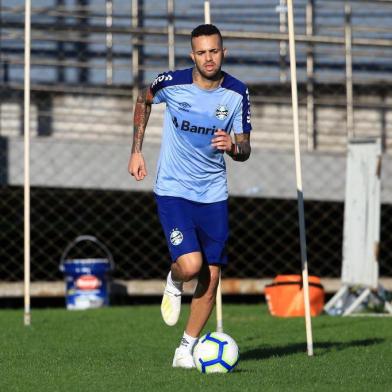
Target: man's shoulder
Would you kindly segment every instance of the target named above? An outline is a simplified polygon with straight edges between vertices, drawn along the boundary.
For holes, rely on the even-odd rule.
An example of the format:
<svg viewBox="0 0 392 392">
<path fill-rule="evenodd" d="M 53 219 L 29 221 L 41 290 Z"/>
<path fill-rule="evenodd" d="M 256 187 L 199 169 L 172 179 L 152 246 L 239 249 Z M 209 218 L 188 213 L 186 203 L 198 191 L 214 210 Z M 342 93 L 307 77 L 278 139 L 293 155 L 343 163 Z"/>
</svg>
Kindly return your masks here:
<svg viewBox="0 0 392 392">
<path fill-rule="evenodd" d="M 248 93 L 248 88 L 246 84 L 238 79 L 231 75 L 226 72 L 224 72 L 224 78 L 221 87 L 235 92 L 241 95 L 249 94 Z"/>
<path fill-rule="evenodd" d="M 185 69 L 172 71 L 164 72 L 158 75 L 152 83 L 151 86 L 154 96 L 160 89 L 164 88 L 177 85 L 192 84 L 193 81 L 192 76 L 192 68 Z"/>
</svg>

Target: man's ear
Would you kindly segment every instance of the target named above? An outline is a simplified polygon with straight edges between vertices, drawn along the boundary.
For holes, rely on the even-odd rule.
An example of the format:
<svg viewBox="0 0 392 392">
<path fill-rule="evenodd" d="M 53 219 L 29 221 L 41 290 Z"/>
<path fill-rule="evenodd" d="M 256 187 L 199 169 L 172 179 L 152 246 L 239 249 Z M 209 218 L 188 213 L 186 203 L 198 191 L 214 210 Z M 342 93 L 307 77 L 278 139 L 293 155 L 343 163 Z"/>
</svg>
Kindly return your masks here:
<svg viewBox="0 0 392 392">
<path fill-rule="evenodd" d="M 192 60 L 193 63 L 195 63 L 195 57 L 193 52 L 190 52 L 190 56 Z"/>
<path fill-rule="evenodd" d="M 223 48 L 223 56 L 224 58 L 227 56 L 227 52 L 228 53 L 226 48 Z"/>
</svg>

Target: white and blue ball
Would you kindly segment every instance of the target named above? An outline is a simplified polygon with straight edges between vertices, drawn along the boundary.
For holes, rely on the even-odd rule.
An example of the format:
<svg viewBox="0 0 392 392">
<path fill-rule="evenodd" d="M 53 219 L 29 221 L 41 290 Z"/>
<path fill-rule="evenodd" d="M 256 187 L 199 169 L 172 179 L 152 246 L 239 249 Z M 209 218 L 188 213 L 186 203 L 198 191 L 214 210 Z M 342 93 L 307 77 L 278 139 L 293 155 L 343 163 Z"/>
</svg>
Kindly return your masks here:
<svg viewBox="0 0 392 392">
<path fill-rule="evenodd" d="M 198 370 L 202 373 L 227 373 L 233 371 L 239 360 L 239 350 L 237 345 L 233 338 L 224 333 L 218 332 L 212 332 L 206 334 L 200 338 L 194 349 L 193 354 L 194 361 Z"/>
</svg>

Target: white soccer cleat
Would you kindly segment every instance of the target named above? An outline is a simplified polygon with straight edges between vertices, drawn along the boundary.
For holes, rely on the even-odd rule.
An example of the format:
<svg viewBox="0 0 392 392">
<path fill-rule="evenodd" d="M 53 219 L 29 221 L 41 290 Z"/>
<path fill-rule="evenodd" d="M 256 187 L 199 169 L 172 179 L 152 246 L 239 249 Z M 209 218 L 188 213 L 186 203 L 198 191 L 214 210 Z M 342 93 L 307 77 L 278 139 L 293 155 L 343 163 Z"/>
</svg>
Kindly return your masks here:
<svg viewBox="0 0 392 392">
<path fill-rule="evenodd" d="M 173 359 L 172 367 L 179 368 L 191 369 L 196 367 L 192 354 L 189 352 L 180 348 L 177 348 Z"/>
<path fill-rule="evenodd" d="M 181 291 L 174 293 L 174 290 L 168 289 L 167 284 L 163 296 L 161 306 L 161 311 L 162 317 L 165 323 L 170 326 L 174 326 L 177 322 L 179 318 L 181 307 L 181 295 L 182 295 Z"/>
<path fill-rule="evenodd" d="M 161 306 L 161 312 L 163 320 L 166 324 L 172 326 L 176 324 L 180 316 L 181 306 L 181 298 L 182 290 L 178 289 L 168 282 L 166 282 L 166 286 L 163 295 Z"/>
</svg>

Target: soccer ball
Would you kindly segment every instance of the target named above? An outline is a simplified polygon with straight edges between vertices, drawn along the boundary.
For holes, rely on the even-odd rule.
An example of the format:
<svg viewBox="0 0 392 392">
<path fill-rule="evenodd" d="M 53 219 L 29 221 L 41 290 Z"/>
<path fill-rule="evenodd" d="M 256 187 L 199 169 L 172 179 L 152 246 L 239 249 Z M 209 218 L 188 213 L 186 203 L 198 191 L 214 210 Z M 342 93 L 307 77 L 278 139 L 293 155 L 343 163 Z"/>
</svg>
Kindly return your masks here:
<svg viewBox="0 0 392 392">
<path fill-rule="evenodd" d="M 193 354 L 194 361 L 198 370 L 202 373 L 224 373 L 231 372 L 237 364 L 239 359 L 239 351 L 236 342 L 227 334 L 219 332 L 212 332 L 206 334 L 200 338 L 194 349 Z"/>
</svg>

